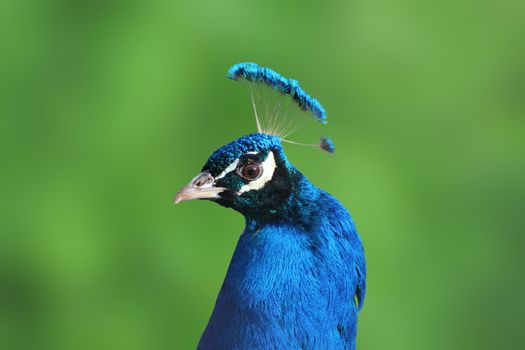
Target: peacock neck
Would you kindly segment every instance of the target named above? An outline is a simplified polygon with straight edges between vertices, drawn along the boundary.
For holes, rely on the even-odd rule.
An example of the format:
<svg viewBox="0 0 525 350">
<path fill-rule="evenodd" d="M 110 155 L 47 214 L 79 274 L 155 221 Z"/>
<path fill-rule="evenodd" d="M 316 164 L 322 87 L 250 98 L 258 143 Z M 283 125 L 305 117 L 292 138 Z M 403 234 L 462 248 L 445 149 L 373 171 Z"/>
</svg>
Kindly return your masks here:
<svg viewBox="0 0 525 350">
<path fill-rule="evenodd" d="M 288 225 L 292 225 L 306 229 L 311 226 L 313 219 L 318 215 L 319 209 L 322 205 L 321 201 L 324 199 L 322 195 L 323 191 L 314 186 L 305 176 L 296 169 L 292 167 L 289 171 L 291 181 L 289 195 L 275 208 L 263 212 L 259 211 L 255 212 L 243 212 L 246 222 L 246 227 L 251 230 L 256 231 L 267 225 L 273 225 L 277 224 Z"/>
<path fill-rule="evenodd" d="M 238 242 L 211 318 L 198 349 L 251 349 L 274 348 L 301 349 L 354 349 L 357 308 L 351 301 L 355 293 L 356 275 L 354 249 L 352 242 L 358 243 L 350 217 L 337 200 L 325 192 L 316 188 L 302 175 L 286 203 L 286 215 L 269 218 L 246 215 L 246 227 Z M 256 344 L 267 344 L 263 348 Z"/>
</svg>

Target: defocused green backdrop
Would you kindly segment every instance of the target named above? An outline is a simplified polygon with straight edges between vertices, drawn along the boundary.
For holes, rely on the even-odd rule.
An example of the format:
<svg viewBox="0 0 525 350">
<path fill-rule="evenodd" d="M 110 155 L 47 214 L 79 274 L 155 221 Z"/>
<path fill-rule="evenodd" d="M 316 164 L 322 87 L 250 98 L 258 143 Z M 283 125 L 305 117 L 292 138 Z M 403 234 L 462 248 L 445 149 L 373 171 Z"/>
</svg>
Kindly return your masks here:
<svg viewBox="0 0 525 350">
<path fill-rule="evenodd" d="M 330 119 L 324 133 L 331 135 L 338 149 L 333 157 L 308 148 L 287 145 L 288 158 L 316 184 L 334 194 L 352 211 L 365 245 L 369 269 L 367 301 L 360 317 L 358 349 L 518 349 L 525 342 L 525 223 L 525 4 L 520 1 L 418 1 L 414 0 L 282 1 L 38 1 L 3 0 L 0 5 L 0 174 L 0 349 L 194 349 L 211 311 L 243 223 L 241 215 L 208 202 L 189 202 L 173 208 L 170 200 L 177 190 L 197 173 L 213 149 L 256 129 L 245 87 L 224 78 L 227 68 L 234 63 L 252 60 L 294 77 L 325 105 Z"/>
</svg>

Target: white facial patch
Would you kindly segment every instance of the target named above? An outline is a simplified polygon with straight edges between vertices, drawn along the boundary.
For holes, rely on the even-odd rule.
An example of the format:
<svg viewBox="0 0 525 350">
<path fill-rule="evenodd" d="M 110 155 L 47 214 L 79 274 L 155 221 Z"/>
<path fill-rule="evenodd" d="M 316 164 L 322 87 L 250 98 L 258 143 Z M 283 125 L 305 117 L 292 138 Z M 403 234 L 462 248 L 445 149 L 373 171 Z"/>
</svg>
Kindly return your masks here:
<svg viewBox="0 0 525 350">
<path fill-rule="evenodd" d="M 261 164 L 262 168 L 262 173 L 260 177 L 248 183 L 241 187 L 241 189 L 237 192 L 240 194 L 253 190 L 257 190 L 262 188 L 272 179 L 276 166 L 275 160 L 273 152 L 270 151 L 265 161 Z"/>
<path fill-rule="evenodd" d="M 237 159 L 229 165 L 226 169 L 218 175 L 215 179 L 216 180 L 220 179 L 224 177 L 229 173 L 236 170 L 237 166 L 239 162 L 239 159 Z"/>
</svg>

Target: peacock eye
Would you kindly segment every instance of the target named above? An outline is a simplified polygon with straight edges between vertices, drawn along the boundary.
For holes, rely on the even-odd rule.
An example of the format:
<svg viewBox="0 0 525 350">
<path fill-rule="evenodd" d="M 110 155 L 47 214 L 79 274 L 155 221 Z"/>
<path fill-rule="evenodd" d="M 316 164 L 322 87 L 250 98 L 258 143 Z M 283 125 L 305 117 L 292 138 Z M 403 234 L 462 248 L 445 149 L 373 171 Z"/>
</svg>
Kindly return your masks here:
<svg viewBox="0 0 525 350">
<path fill-rule="evenodd" d="M 238 169 L 238 174 L 247 180 L 254 180 L 258 178 L 259 178 L 262 173 L 262 168 L 260 164 L 256 163 L 252 163 L 250 164 L 246 164 L 242 166 Z"/>
</svg>

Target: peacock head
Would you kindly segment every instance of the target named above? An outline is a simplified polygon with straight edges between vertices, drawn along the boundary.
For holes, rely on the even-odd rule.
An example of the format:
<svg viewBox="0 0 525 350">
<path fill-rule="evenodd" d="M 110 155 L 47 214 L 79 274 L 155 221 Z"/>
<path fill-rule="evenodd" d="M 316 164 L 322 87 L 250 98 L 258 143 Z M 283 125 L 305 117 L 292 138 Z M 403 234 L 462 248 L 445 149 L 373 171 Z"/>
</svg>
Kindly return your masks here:
<svg viewBox="0 0 525 350">
<path fill-rule="evenodd" d="M 174 200 L 175 203 L 195 199 L 205 199 L 215 201 L 223 206 L 232 208 L 248 216 L 264 217 L 280 215 L 285 216 L 293 204 L 289 199 L 292 195 L 308 194 L 308 186 L 301 187 L 304 183 L 302 175 L 287 161 L 281 142 L 315 147 L 330 153 L 334 153 L 334 145 L 328 137 L 322 137 L 318 144 L 305 144 L 292 141 L 286 138 L 311 119 L 326 125 L 326 113 L 321 104 L 305 92 L 296 80 L 283 77 L 272 69 L 259 66 L 254 63 L 240 63 L 231 67 L 227 76 L 233 80 L 246 82 L 250 85 L 251 97 L 258 132 L 250 135 L 244 136 L 220 148 L 211 155 L 200 173 L 187 185 L 178 192 Z M 272 103 L 265 99 L 272 96 L 276 98 Z M 289 108 L 291 104 L 299 108 Z"/>
<path fill-rule="evenodd" d="M 196 199 L 206 199 L 214 201 L 223 206 L 232 208 L 246 215 L 268 215 L 278 212 L 281 206 L 285 204 L 294 188 L 294 178 L 297 172 L 286 159 L 279 137 L 261 133 L 255 133 L 240 138 L 218 149 L 211 155 L 198 175 L 178 192 L 174 200 L 175 203 Z"/>
</svg>

